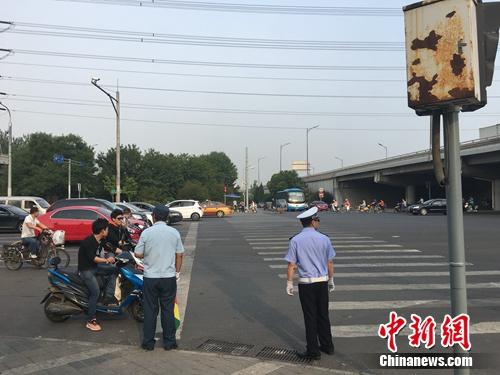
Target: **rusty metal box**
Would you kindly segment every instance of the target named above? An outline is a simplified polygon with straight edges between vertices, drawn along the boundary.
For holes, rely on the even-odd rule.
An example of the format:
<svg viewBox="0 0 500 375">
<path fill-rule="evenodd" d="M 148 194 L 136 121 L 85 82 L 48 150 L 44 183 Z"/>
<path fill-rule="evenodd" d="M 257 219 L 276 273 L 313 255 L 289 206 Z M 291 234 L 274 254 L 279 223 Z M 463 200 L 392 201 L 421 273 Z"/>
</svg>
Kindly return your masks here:
<svg viewBox="0 0 500 375">
<path fill-rule="evenodd" d="M 478 41 L 477 12 L 477 0 L 428 0 L 404 7 L 405 23 L 407 74 L 408 105 L 420 114 L 426 114 L 430 111 L 453 105 L 475 105 L 481 103 L 482 99 Z"/>
</svg>

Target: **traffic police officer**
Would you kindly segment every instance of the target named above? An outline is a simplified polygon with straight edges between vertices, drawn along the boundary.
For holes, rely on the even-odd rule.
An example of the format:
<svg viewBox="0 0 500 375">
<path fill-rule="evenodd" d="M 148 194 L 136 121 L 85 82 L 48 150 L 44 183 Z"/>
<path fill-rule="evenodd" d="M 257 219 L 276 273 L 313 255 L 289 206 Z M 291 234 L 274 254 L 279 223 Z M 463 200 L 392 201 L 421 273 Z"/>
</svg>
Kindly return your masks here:
<svg viewBox="0 0 500 375">
<path fill-rule="evenodd" d="M 314 207 L 296 217 L 301 221 L 303 228 L 301 232 L 290 239 L 288 252 L 285 258 L 288 263 L 287 284 L 286 291 L 288 295 L 293 296 L 294 287 L 293 282 L 295 271 L 298 267 L 299 279 L 299 296 L 303 312 L 305 325 L 307 345 L 306 351 L 297 355 L 304 359 L 312 359 L 316 360 L 321 358 L 321 351 L 330 355 L 334 355 L 334 347 L 329 316 L 329 293 L 335 289 L 333 278 L 333 260 L 335 253 L 330 238 L 318 231 L 320 224 L 317 207 Z"/>
</svg>

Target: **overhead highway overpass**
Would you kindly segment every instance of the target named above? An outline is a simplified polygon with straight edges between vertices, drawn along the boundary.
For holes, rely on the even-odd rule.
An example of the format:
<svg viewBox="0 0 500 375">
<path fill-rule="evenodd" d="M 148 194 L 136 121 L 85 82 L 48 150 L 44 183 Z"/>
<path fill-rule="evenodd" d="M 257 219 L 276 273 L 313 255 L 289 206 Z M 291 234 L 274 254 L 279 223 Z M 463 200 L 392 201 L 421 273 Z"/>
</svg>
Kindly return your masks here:
<svg viewBox="0 0 500 375">
<path fill-rule="evenodd" d="M 435 179 L 430 150 L 417 152 L 333 170 L 304 177 L 303 180 L 312 192 L 316 192 L 321 188 L 330 193 L 339 201 L 349 198 L 353 206 L 357 206 L 363 199 L 368 203 L 374 199 L 384 199 L 389 206 L 393 206 L 404 197 L 410 204 L 422 198 L 427 199 L 445 197 L 445 192 L 443 188 L 439 187 Z M 495 136 L 461 143 L 463 197 L 467 199 L 472 196 L 481 209 L 487 209 L 500 210 L 500 136 Z"/>
</svg>

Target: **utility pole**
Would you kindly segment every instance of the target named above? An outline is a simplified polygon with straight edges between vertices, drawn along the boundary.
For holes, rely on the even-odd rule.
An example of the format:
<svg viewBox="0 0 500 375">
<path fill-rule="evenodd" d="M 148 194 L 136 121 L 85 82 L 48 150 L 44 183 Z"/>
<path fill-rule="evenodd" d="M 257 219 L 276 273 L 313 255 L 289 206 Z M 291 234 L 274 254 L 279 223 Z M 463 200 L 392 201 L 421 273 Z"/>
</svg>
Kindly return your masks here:
<svg viewBox="0 0 500 375">
<path fill-rule="evenodd" d="M 320 127 L 317 124 L 316 126 L 309 128 L 306 129 L 306 161 L 307 175 L 310 175 L 309 155 L 309 132 Z"/>
<path fill-rule="evenodd" d="M 3 110 L 7 111 L 9 116 L 8 135 L 8 172 L 7 191 L 7 195 L 8 197 L 12 196 L 12 145 L 13 141 L 12 126 L 12 117 L 10 109 L 4 104 L 0 102 L 0 106 L 3 107 Z"/>
<path fill-rule="evenodd" d="M 260 174 L 260 161 L 265 159 L 267 157 L 260 157 L 262 158 L 258 158 L 258 168 L 257 166 L 258 170 L 257 168 L 258 174 L 258 179 L 257 179 L 259 184 L 261 183 Z"/>
<path fill-rule="evenodd" d="M 72 171 L 71 170 L 72 160 L 70 159 L 68 159 L 68 199 L 72 198 L 71 197 L 71 175 Z"/>
<path fill-rule="evenodd" d="M 282 170 L 282 154 L 283 148 L 291 144 L 292 143 L 288 142 L 284 144 L 281 144 L 280 147 L 280 173 Z"/>
<path fill-rule="evenodd" d="M 248 183 L 248 173 L 249 169 L 248 160 L 248 147 L 245 147 L 245 207 L 248 211 L 248 201 L 249 203 L 248 196 L 249 192 Z"/>
<path fill-rule="evenodd" d="M 116 178 L 116 190 L 115 201 L 120 203 L 121 199 L 121 157 L 120 159 L 121 151 L 120 128 L 120 96 L 118 87 L 116 93 L 116 97 L 113 96 L 97 84 L 100 79 L 96 78 L 92 78 L 91 83 L 101 91 L 107 95 L 112 105 L 116 115 Z"/>
</svg>

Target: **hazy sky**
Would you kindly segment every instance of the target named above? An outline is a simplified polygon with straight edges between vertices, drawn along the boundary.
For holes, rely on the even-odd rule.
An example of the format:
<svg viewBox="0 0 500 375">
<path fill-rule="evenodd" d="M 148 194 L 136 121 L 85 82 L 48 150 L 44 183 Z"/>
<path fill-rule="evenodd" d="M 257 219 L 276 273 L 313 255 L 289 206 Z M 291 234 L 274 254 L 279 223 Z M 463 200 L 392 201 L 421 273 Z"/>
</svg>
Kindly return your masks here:
<svg viewBox="0 0 500 375">
<path fill-rule="evenodd" d="M 305 130 L 243 128 L 229 127 L 236 125 L 303 128 L 321 125 L 310 133 L 310 162 L 316 172 L 334 169 L 339 166 L 338 156 L 348 165 L 384 158 L 384 151 L 377 143 L 388 145 L 390 156 L 428 148 L 428 120 L 412 115 L 406 104 L 404 70 L 371 70 L 366 71 L 221 67 L 98 60 L 25 54 L 21 51 L 43 51 L 141 58 L 258 64 L 323 66 L 405 66 L 404 51 L 346 51 L 273 49 L 137 43 L 125 41 L 91 40 L 5 32 L 0 34 L 0 48 L 20 50 L 0 62 L 0 75 L 18 80 L 0 80 L 0 91 L 15 95 L 3 101 L 13 109 L 15 137 L 37 130 L 57 134 L 77 133 L 99 150 L 105 150 L 115 144 L 114 113 L 105 96 L 90 84 L 91 77 L 101 77 L 101 84 L 150 88 L 142 91 L 123 87 L 119 90 L 123 106 L 145 104 L 175 107 L 210 108 L 259 111 L 327 112 L 354 116 L 320 116 L 297 114 L 225 113 L 122 108 L 122 143 L 136 143 L 142 149 L 154 148 L 162 152 L 201 154 L 213 151 L 225 151 L 243 172 L 245 145 L 249 148 L 250 164 L 257 166 L 257 158 L 266 157 L 261 163 L 261 178 L 264 182 L 279 169 L 279 147 L 281 143 L 292 142 L 283 153 L 283 166 L 289 169 L 293 160 L 306 160 Z M 2 0 L 1 20 L 7 21 L 159 33 L 223 37 L 351 42 L 383 42 L 402 43 L 404 39 L 403 17 L 317 16 L 221 12 L 78 3 L 49 0 Z M 407 2 L 396 0 L 354 0 L 346 1 L 318 0 L 282 1 L 232 0 L 231 3 L 324 6 L 359 6 L 400 8 Z M 498 113 L 498 98 L 491 98 L 487 108 L 475 114 L 462 116 L 462 141 L 477 138 L 479 127 L 495 124 L 498 116 L 484 115 Z M 342 96 L 368 95 L 401 96 L 391 99 L 332 98 L 192 93 L 155 90 L 151 88 L 188 90 Z M 217 78 L 103 71 L 98 68 L 153 72 L 285 78 L 322 78 L 330 81 Z M 53 84 L 19 81 L 19 78 L 37 79 L 84 83 L 86 85 Z M 29 102 L 30 100 L 63 101 L 37 98 L 63 98 L 67 102 L 87 105 Z M 29 111 L 110 118 L 105 119 L 26 113 L 21 111 Z M 196 126 L 169 122 L 222 124 L 228 127 Z M 499 95 L 500 84 L 489 89 L 489 95 Z M 374 113 L 405 114 L 410 116 L 373 116 Z M 6 115 L 0 115 L 0 127 L 7 128 Z M 126 119 L 146 120 L 154 122 L 126 121 Z M 47 67 L 16 64 L 43 64 Z M 59 66 L 77 67 L 86 69 L 68 69 Z M 257 179 L 255 168 L 250 178 Z"/>
</svg>

